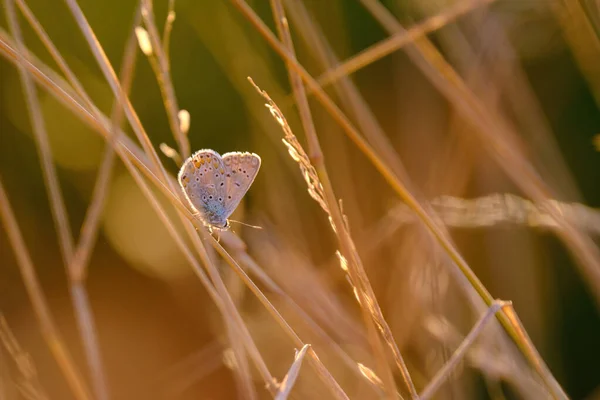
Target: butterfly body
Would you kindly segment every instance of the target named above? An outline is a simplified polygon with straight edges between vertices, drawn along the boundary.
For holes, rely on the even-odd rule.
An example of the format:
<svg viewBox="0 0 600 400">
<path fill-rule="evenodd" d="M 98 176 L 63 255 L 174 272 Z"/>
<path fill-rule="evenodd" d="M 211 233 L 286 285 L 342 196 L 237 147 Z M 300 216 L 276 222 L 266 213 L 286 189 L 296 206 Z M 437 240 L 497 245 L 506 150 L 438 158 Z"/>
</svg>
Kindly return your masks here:
<svg viewBox="0 0 600 400">
<path fill-rule="evenodd" d="M 261 164 L 261 160 L 259 156 L 253 153 L 243 152 L 234 152 L 226 153 L 222 156 L 212 150 L 204 149 L 196 152 L 184 162 L 178 175 L 178 180 L 189 202 L 205 224 L 212 228 L 225 230 L 229 228 L 228 218 L 238 206 L 241 200 L 255 179 Z"/>
</svg>

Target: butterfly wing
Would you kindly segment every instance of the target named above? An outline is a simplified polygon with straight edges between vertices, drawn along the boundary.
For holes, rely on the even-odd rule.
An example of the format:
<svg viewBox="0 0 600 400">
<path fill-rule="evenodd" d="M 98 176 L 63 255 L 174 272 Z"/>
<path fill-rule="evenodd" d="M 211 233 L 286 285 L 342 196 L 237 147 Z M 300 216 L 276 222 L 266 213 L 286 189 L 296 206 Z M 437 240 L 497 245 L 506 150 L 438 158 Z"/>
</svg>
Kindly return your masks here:
<svg viewBox="0 0 600 400">
<path fill-rule="evenodd" d="M 226 168 L 220 155 L 212 150 L 205 149 L 198 151 L 185 161 L 180 170 L 178 176 L 178 180 L 189 202 L 200 215 L 203 220 L 211 225 L 222 227 L 226 225 L 227 214 L 225 216 L 226 192 Z"/>
<path fill-rule="evenodd" d="M 223 155 L 223 161 L 225 165 L 225 190 L 225 213 L 228 218 L 237 207 L 241 200 L 252 184 L 257 174 L 261 164 L 261 158 L 257 155 L 253 153 L 243 152 L 231 152 Z"/>
</svg>

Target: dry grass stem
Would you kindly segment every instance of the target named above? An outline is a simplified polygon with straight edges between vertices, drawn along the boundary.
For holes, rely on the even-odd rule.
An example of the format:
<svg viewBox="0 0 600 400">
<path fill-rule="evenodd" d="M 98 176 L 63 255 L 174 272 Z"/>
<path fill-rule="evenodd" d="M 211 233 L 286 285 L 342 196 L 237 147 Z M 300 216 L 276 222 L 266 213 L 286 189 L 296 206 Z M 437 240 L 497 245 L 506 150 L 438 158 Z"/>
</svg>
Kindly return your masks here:
<svg viewBox="0 0 600 400">
<path fill-rule="evenodd" d="M 293 340 L 295 345 L 303 348 L 305 344 L 292 328 L 263 293 L 249 277 L 234 258 L 211 236 L 210 239 L 216 250 L 233 269 L 251 291 L 282 328 L 289 337 Z M 324 365 L 312 348 L 308 349 L 310 357 L 309 361 L 311 365 L 335 398 L 340 399 L 348 399 L 348 397 L 339 384 Z"/>
<path fill-rule="evenodd" d="M 109 134 L 106 127 L 106 121 L 98 119 L 86 111 L 85 107 L 80 104 L 73 95 L 69 95 L 69 91 L 64 89 L 65 85 L 60 83 L 61 81 L 60 77 L 54 75 L 43 66 L 39 66 L 39 62 L 32 58 L 31 55 L 25 52 L 26 61 L 25 65 L 34 75 L 38 82 L 48 89 L 51 94 L 55 95 L 58 100 L 62 102 L 86 122 L 90 123 L 92 127 L 96 129 L 105 136 Z M 165 186 L 160 184 L 156 177 L 149 169 L 147 161 L 132 142 L 126 136 L 120 136 L 118 143 L 118 149 L 125 152 L 123 157 L 131 159 L 149 178 L 153 180 L 164 193 L 168 195 L 172 195 Z M 0 31 L 0 42 L 1 48 L 9 59 L 16 62 L 16 53 L 5 35 Z M 173 198 L 174 204 L 181 210 L 187 210 L 183 204 L 179 202 L 177 198 Z"/>
<path fill-rule="evenodd" d="M 76 8 L 72 10 L 78 18 L 79 16 L 78 22 L 79 20 L 82 25 L 83 29 L 93 37 L 93 33 L 87 24 L 82 14 L 76 12 L 78 11 Z M 103 52 L 99 45 L 95 46 L 94 45 L 92 41 L 92 46 L 96 51 L 94 52 L 98 55 L 97 59 L 102 60 L 100 62 L 106 58 L 102 58 Z M 74 292 L 78 297 L 76 298 L 80 299 L 84 299 L 83 294 L 81 290 L 74 290 Z M 110 72 L 108 73 L 112 72 L 112 68 L 109 64 L 108 66 L 104 66 L 104 70 Z M 89 325 L 90 320 L 86 319 L 87 324 L 83 324 L 88 328 L 84 328 L 88 330 L 89 330 L 90 326 Z M 134 120 L 134 122 L 136 117 L 134 113 L 129 115 Z M 126 94 L 122 92 L 122 96 L 126 98 Z M 119 83 L 116 83 L 115 87 L 119 87 Z M 141 131 L 143 132 L 143 127 L 142 129 L 140 124 L 139 126 Z M 251 393 L 251 391 L 247 390 L 246 391 L 246 392 Z M 95 352 L 95 354 L 99 355 L 99 353 Z M 246 376 L 250 376 L 247 373 Z M 249 387 L 245 388 L 249 390 Z M 159 170 L 160 168 L 160 163 L 159 165 Z M 76 305 L 76 309 L 78 309 L 77 307 Z M 264 371 L 264 367 L 262 370 Z M 245 380 L 248 381 L 248 379 Z M 108 136 L 111 137 L 113 136 Z M 255 355 L 257 354 L 256 352 Z"/>
<path fill-rule="evenodd" d="M 351 369 L 355 374 L 360 375 L 360 371 L 356 363 L 327 332 L 296 303 L 278 284 L 274 282 L 252 258 L 244 251 L 238 250 L 235 254 L 235 259 L 240 260 L 241 264 L 251 273 L 259 279 L 261 283 L 267 287 L 271 291 L 282 297 L 286 304 L 313 329 L 314 333 L 320 338 L 337 354 L 347 367 Z M 310 356 L 314 358 L 314 351 L 311 346 L 308 351 Z M 301 343 L 300 338 L 294 339 L 295 343 Z"/>
<path fill-rule="evenodd" d="M 165 108 L 172 133 L 178 145 L 180 155 L 184 158 L 189 157 L 191 153 L 189 141 L 186 134 L 181 130 L 178 117 L 179 109 L 174 89 L 170 75 L 170 67 L 168 59 L 168 53 L 165 52 L 165 46 L 168 51 L 168 42 L 174 18 L 168 19 L 164 32 L 165 36 L 162 43 L 154 19 L 153 9 L 151 0 L 141 0 L 142 4 L 142 14 L 145 25 L 147 29 L 147 35 L 150 44 L 153 50 L 150 54 L 146 54 L 154 71 L 163 99 Z M 174 15 L 174 11 L 170 8 L 174 7 L 173 0 L 171 0 L 169 15 Z"/>
<path fill-rule="evenodd" d="M 465 275 L 484 302 L 489 306 L 493 301 L 492 297 L 456 250 L 443 231 L 429 214 L 406 189 L 402 183 L 390 173 L 390 171 L 383 162 L 360 136 L 354 127 L 333 103 L 303 67 L 296 63 L 294 58 L 273 35 L 246 3 L 234 2 L 257 30 L 285 60 L 288 64 L 293 66 L 311 90 L 315 90 L 315 94 L 319 100 L 341 125 L 349 136 L 373 163 L 394 189 L 415 212 L 424 223 L 461 271 Z M 530 343 L 523 342 L 506 317 L 503 313 L 497 313 L 502 325 L 526 356 L 531 364 L 536 367 L 544 365 L 534 358 Z M 537 370 L 558 398 L 564 398 L 564 393 L 548 369 Z M 387 17 L 390 13 L 377 2 L 362 0 L 366 5 L 371 6 L 378 12 L 377 17 L 381 20 L 380 14 L 386 17 L 387 24 L 391 20 L 399 26 L 393 17 Z M 588 243 L 586 241 L 574 243 L 585 247 L 586 260 L 590 261 L 594 253 Z M 472 116 L 472 109 L 463 108 L 464 111 L 468 111 L 467 116 Z M 478 107 L 474 108 L 478 112 L 486 114 L 476 102 Z M 401 28 L 397 28 L 394 32 L 399 32 Z M 600 282 L 600 279 L 596 279 L 592 282 Z M 485 128 L 490 128 L 488 123 Z M 442 57 L 438 56 L 436 60 Z"/>
<path fill-rule="evenodd" d="M 514 359 L 511 359 L 511 355 L 504 352 L 500 349 L 490 349 L 483 343 L 479 343 L 475 342 L 467 349 L 466 358 L 470 365 L 480 370 L 490 379 L 498 379 L 506 382 L 511 385 L 522 393 L 532 394 L 532 398 L 545 398 L 551 396 L 546 388 L 539 385 L 538 379 L 531 369 L 525 370 L 518 368 Z M 444 317 L 439 317 L 428 316 L 425 322 L 425 327 L 430 334 L 445 345 L 451 348 L 459 348 L 465 339 Z"/>
<path fill-rule="evenodd" d="M 197 228 L 204 230 L 205 229 L 191 214 L 189 210 L 185 205 L 181 203 L 179 196 L 175 195 L 161 180 L 156 177 L 153 171 L 159 170 L 164 172 L 164 170 L 157 160 L 156 155 L 128 99 L 123 95 L 118 82 L 113 81 L 114 73 L 107 61 L 104 53 L 76 3 L 70 0 L 66 0 L 75 16 L 77 21 L 93 51 L 106 77 L 117 96 L 121 97 L 125 112 L 133 128 L 146 150 L 151 159 L 153 164 L 157 166 L 149 170 L 147 164 L 141 159 L 143 158 L 138 151 L 132 152 L 131 150 L 133 146 L 130 144 L 123 148 L 128 157 L 133 157 L 132 160 L 150 179 L 170 198 L 180 211 L 183 211 L 187 218 L 191 218 Z M 317 368 L 321 376 L 330 378 L 325 378 L 329 385 L 334 385 L 336 396 L 340 398 L 347 398 L 339 387 L 331 377 L 327 370 L 321 366 Z M 100 117 L 93 118 L 95 122 L 95 128 L 99 128 L 106 135 L 106 127 L 99 127 L 98 124 Z M 120 147 L 124 144 L 120 141 L 127 142 L 127 138 L 121 136 L 117 142 Z M 172 179 L 167 179 L 167 185 L 174 188 L 174 183 Z M 216 243 L 213 239 L 213 245 Z M 195 243 L 200 246 L 199 242 Z"/>
<path fill-rule="evenodd" d="M 451 375 L 453 371 L 465 356 L 466 352 L 470 348 L 486 326 L 492 319 L 497 312 L 506 306 L 510 306 L 510 302 L 505 302 L 496 300 L 484 315 L 482 315 L 461 344 L 454 352 L 451 357 L 432 379 L 430 381 L 426 388 L 422 391 L 419 398 L 425 400 L 431 398 L 436 392 Z"/>
<path fill-rule="evenodd" d="M 35 87 L 26 70 L 21 63 L 18 69 L 27 104 L 33 132 L 35 136 L 36 146 L 42 167 L 42 171 L 54 221 L 57 230 L 62 257 L 66 268 L 70 268 L 73 252 L 73 240 L 65 206 L 61 192 L 57 172 L 52 160 L 52 156 L 45 125 Z M 4 4 L 10 29 L 13 37 L 20 50 L 24 48 L 23 38 L 14 7 L 14 0 L 5 0 Z"/>
<path fill-rule="evenodd" d="M 118 81 L 116 74 L 109 61 L 102 47 L 96 37 L 81 9 L 75 0 L 65 0 L 65 1 L 94 56 L 98 65 L 101 69 L 105 78 L 109 84 L 114 96 L 118 99 L 133 130 L 141 144 L 152 165 L 151 169 L 153 173 L 158 173 L 160 177 L 161 182 L 168 182 L 167 174 L 158 157 L 158 156 L 133 107 Z"/>
<path fill-rule="evenodd" d="M 106 143 L 105 148 L 105 153 L 99 169 L 92 195 L 92 200 L 89 207 L 82 225 L 80 237 L 73 260 L 75 275 L 80 281 L 85 279 L 88 264 L 97 238 L 103 207 L 109 191 L 109 186 L 116 155 L 113 145 Z M 137 56 L 135 37 L 132 31 L 125 47 L 123 62 L 120 73 L 122 83 L 125 93 L 129 92 L 132 84 Z M 122 108 L 119 103 L 115 102 L 112 109 L 111 118 L 113 142 L 121 127 L 123 118 Z M 134 18 L 133 27 L 138 25 L 141 14 L 138 9 Z"/>
<path fill-rule="evenodd" d="M 472 122 L 478 129 L 474 130 L 483 145 L 494 157 L 498 164 L 519 187 L 536 203 L 548 206 L 547 211 L 556 221 L 560 228 L 557 231 L 560 237 L 579 261 L 584 273 L 591 278 L 585 281 L 591 284 L 598 302 L 600 302 L 600 253 L 589 238 L 574 227 L 560 215 L 560 211 L 547 202 L 555 197 L 515 144 L 516 135 L 501 116 L 486 108 L 434 46 L 427 38 L 423 37 L 406 48 L 407 54 L 430 81 L 456 108 L 464 118 Z M 360 0 L 366 8 L 390 34 L 402 33 L 406 31 L 390 12 L 378 0 Z M 555 393 L 559 394 L 562 390 L 554 380 L 549 378 L 551 374 L 545 371 L 546 383 L 554 388 Z M 487 305 L 492 304 L 486 300 Z"/>
<path fill-rule="evenodd" d="M 57 328 L 40 285 L 37 275 L 9 201 L 1 180 L 0 181 L 0 216 L 10 244 L 14 251 L 27 293 L 30 299 L 44 338 L 61 371 L 65 377 L 74 396 L 79 400 L 91 400 L 92 397 L 86 384 L 71 356 Z"/>
<path fill-rule="evenodd" d="M 569 0 L 562 0 L 551 3 L 551 8 L 560 24 L 566 39 L 569 43 L 577 62 L 590 86 L 597 105 L 600 105 L 600 72 L 596 60 L 600 52 L 600 40 L 597 33 L 597 27 L 594 27 L 589 17 L 589 12 L 584 5 L 577 1 Z"/>
<path fill-rule="evenodd" d="M 92 381 L 96 397 L 100 400 L 108 400 L 108 390 L 104 373 L 90 305 L 83 283 L 76 279 L 73 261 L 74 253 L 74 245 L 67 214 L 51 152 L 47 133 L 36 90 L 32 80 L 26 69 L 20 64 L 19 73 L 28 107 L 29 116 L 32 123 L 36 144 L 41 161 L 44 180 L 48 193 L 53 218 L 57 229 L 62 258 L 70 281 L 71 299 L 76 312 L 77 322 L 84 345 L 86 360 L 91 373 Z M 24 48 L 22 34 L 15 11 L 13 0 L 5 0 L 5 7 L 10 28 L 19 48 Z"/>
<path fill-rule="evenodd" d="M 167 66 L 170 70 L 170 56 L 169 58 L 170 50 L 170 42 L 171 34 L 176 15 L 174 8 L 175 8 L 175 0 L 169 0 L 168 6 L 168 10 L 163 33 L 162 40 L 163 52 L 167 61 Z M 181 129 L 182 135 L 187 135 L 187 130 Z"/>
<path fill-rule="evenodd" d="M 400 49 L 405 46 L 413 43 L 422 37 L 448 25 L 451 22 L 472 11 L 477 8 L 493 3 L 495 0 L 462 0 L 445 9 L 442 13 L 429 18 L 405 31 L 396 33 L 372 46 L 364 50 L 335 67 L 329 70 L 319 77 L 317 81 L 322 88 L 334 83 L 343 77 L 347 77 L 353 73 Z"/>
<path fill-rule="evenodd" d="M 28 353 L 23 350 L 9 326 L 3 314 L 0 314 L 0 342 L 14 361 L 16 367 L 21 377 L 15 384 L 24 397 L 39 400 L 46 400 L 48 397 L 40 383 L 33 358 Z M 2 387 L 0 390 L 0 394 L 6 397 L 0 397 L 9 399 L 11 395 L 6 392 L 7 386 L 7 382 L 2 382 Z M 0 350 L 0 355 L 4 356 L 3 352 Z"/>
<path fill-rule="evenodd" d="M 124 158 L 124 162 L 132 176 L 165 226 L 178 247 L 196 274 L 221 313 L 228 328 L 234 329 L 234 333 L 245 346 L 266 383 L 273 382 L 273 378 L 256 347 L 230 297 L 224 289 L 224 285 L 217 272 L 204 251 L 202 251 L 202 262 L 206 265 L 211 278 L 207 275 L 194 256 L 165 210 L 143 178 L 129 160 Z M 244 376 L 240 379 L 246 384 L 244 389 L 248 396 L 252 397 L 255 391 L 249 380 L 249 375 L 247 369 L 240 371 L 236 369 L 234 373 L 242 372 Z M 237 364 L 245 368 L 244 355 L 239 353 L 240 349 L 235 347 Z M 194 227 L 191 230 L 195 233 Z"/>
<path fill-rule="evenodd" d="M 286 400 L 290 394 L 291 391 L 299 374 L 302 363 L 310 344 L 307 344 L 302 347 L 300 351 L 296 351 L 294 361 L 291 366 L 288 372 L 282 381 L 279 385 L 279 391 L 275 397 L 275 400 Z"/>
<path fill-rule="evenodd" d="M 347 223 L 337 207 L 337 202 L 333 199 L 333 213 L 329 211 L 331 202 L 332 190 L 330 186 L 327 194 L 320 181 L 321 177 L 328 178 L 321 163 L 321 174 L 317 174 L 317 169 L 311 165 L 311 161 L 293 134 L 290 127 L 282 113 L 266 92 L 262 90 L 249 78 L 250 81 L 267 102 L 267 106 L 276 120 L 284 131 L 285 138 L 283 140 L 287 147 L 291 157 L 298 163 L 308 187 L 308 192 L 321 206 L 328 214 L 332 227 L 342 246 L 344 252 L 351 255 L 352 268 L 348 268 L 349 276 L 358 294 L 357 299 L 361 308 L 369 333 L 370 342 L 381 359 L 380 367 L 391 379 L 391 372 L 385 358 L 378 334 L 373 323 L 377 325 L 392 352 L 412 396 L 416 397 L 416 391 L 404 362 L 375 298 L 354 246 L 347 231 Z M 387 381 L 385 387 L 389 396 L 396 396 L 395 384 L 390 388 Z M 323 156 L 316 160 L 323 162 Z"/>
<path fill-rule="evenodd" d="M 545 208 L 519 196 L 506 193 L 502 194 L 498 193 L 471 199 L 467 199 L 451 196 L 440 196 L 431 200 L 431 205 L 445 225 L 454 228 L 475 228 L 490 227 L 505 224 L 511 224 L 536 229 L 553 231 L 559 227 L 556 221 Z M 579 229 L 587 232 L 591 235 L 600 236 L 600 211 L 580 203 L 565 203 L 554 200 L 550 200 L 555 208 L 559 209 L 564 218 L 568 220 Z M 393 219 L 397 223 L 391 227 L 386 224 L 387 235 L 404 224 L 416 222 L 415 215 L 403 204 L 401 204 L 390 210 L 385 220 Z"/>
</svg>

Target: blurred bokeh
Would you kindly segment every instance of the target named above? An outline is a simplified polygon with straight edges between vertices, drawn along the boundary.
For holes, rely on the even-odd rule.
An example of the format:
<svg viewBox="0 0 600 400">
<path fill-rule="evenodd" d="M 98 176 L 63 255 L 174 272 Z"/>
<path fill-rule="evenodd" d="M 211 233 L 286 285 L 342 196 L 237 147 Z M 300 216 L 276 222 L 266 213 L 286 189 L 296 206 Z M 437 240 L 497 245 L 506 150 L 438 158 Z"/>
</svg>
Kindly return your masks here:
<svg viewBox="0 0 600 400">
<path fill-rule="evenodd" d="M 285 64 L 235 6 L 228 2 L 177 0 L 170 49 L 172 80 L 179 106 L 191 114 L 191 150 L 253 151 L 263 158 L 261 171 L 233 218 L 264 227 L 261 231 L 233 224 L 259 266 L 357 361 L 373 367 L 360 310 L 335 254 L 337 244 L 325 213 L 309 196 L 300 171 L 281 142 L 282 133 L 246 77 L 251 76 L 281 107 L 301 143 L 307 143 L 291 95 Z M 479 6 L 428 36 L 484 104 L 507 118 L 519 136 L 518 146 L 559 200 L 600 208 L 600 155 L 592 143 L 600 128 L 598 72 L 600 14 L 593 1 L 501 1 Z M 216 307 L 121 161 L 116 162 L 86 283 L 112 399 L 235 399 L 235 382 L 223 353 L 228 347 L 226 331 Z M 457 341 L 445 341 L 428 330 L 432 318 L 445 317 L 464 337 L 476 319 L 461 289 L 448 273 L 446 258 L 419 223 L 397 224 L 391 213 L 402 201 L 320 104 L 311 98 L 310 103 L 329 174 L 375 292 L 417 386 L 422 389 L 456 347 Z M 549 368 L 573 400 L 600 397 L 600 318 L 597 299 L 571 253 L 553 232 L 524 224 L 498 223 L 493 226 L 448 228 L 466 260 L 494 297 L 511 301 Z M 418 199 L 431 200 L 447 195 L 468 200 L 496 193 L 511 193 L 526 198 L 481 143 L 471 126 L 400 49 L 349 76 L 363 100 L 359 108 L 373 114 L 392 150 L 402 161 Z M 85 359 L 19 75 L 13 64 L 0 56 L 0 174 L 55 319 L 84 376 L 88 376 Z M 359 0 L 284 1 L 300 63 L 316 78 L 327 70 L 319 51 L 343 61 L 390 36 Z M 106 146 L 102 138 L 41 88 L 38 94 L 76 243 Z M 70 399 L 72 395 L 43 339 L 24 286 L 13 251 L 2 228 L 0 235 L 0 310 L 23 350 L 31 356 L 41 384 L 50 399 Z M 63 1 L 31 0 L 27 3 L 100 110 L 109 116 L 114 97 L 68 9 Z M 293 360 L 294 344 L 225 263 L 215 256 L 224 280 L 272 373 L 281 380 Z M 137 3 L 131 0 L 78 1 L 115 70 L 119 70 Z M 157 151 L 161 142 L 176 148 L 153 71 L 146 59 L 140 54 L 130 98 Z M 509 384 L 497 386 L 475 365 L 466 363 L 439 394 L 439 398 L 497 398 L 499 387 L 507 398 L 522 398 Z M 456 6 L 455 0 L 387 0 L 380 3 L 407 28 Z M 314 347 L 351 398 L 373 398 L 373 393 L 348 370 L 326 345 Z M 279 311 L 307 342 L 316 341 L 314 333 L 278 294 L 259 284 Z M 327 398 L 329 394 L 305 362 L 292 398 Z M 57 66 L 25 20 L 20 18 L 27 47 L 53 70 Z M 269 1 L 255 0 L 248 3 L 275 33 Z M 327 90 L 354 122 L 358 120 L 344 91 Z M 18 376 L 10 356 L 2 350 L 2 384 Z M 166 0 L 153 2 L 157 24 L 162 30 L 169 5 Z M 178 166 L 159 152 L 166 169 L 175 176 Z M 9 33 L 5 10 L 0 7 L 0 27 Z M 268 397 L 258 374 L 255 379 L 261 396 Z M 314 39 L 328 44 L 319 50 Z"/>
</svg>

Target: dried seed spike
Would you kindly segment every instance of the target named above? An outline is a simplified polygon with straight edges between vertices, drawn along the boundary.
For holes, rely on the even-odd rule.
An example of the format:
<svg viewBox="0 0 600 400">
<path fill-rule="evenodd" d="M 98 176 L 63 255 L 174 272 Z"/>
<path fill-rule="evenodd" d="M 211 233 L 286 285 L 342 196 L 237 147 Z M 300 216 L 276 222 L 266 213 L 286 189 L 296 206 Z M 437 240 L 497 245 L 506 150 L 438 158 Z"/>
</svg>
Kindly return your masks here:
<svg viewBox="0 0 600 400">
<path fill-rule="evenodd" d="M 346 272 L 348 272 L 348 264 L 346 259 L 341 253 L 339 250 L 336 250 L 336 254 L 340 262 L 340 265 L 342 269 Z"/>
<path fill-rule="evenodd" d="M 357 363 L 360 371 L 362 375 L 366 378 L 372 383 L 380 387 L 383 387 L 383 384 L 381 380 L 374 372 L 374 371 L 360 363 Z"/>
</svg>

